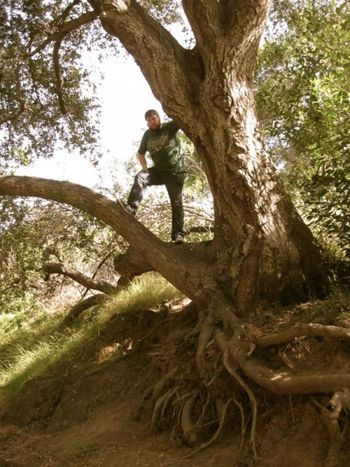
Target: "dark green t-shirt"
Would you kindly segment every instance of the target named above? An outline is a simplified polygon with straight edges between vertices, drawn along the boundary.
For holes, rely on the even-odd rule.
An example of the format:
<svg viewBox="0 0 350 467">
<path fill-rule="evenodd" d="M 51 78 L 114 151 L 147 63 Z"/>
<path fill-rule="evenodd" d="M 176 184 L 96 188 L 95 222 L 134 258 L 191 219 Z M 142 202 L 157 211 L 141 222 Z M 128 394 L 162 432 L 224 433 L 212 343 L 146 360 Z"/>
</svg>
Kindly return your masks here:
<svg viewBox="0 0 350 467">
<path fill-rule="evenodd" d="M 172 121 L 161 124 L 160 128 L 155 130 L 149 129 L 143 135 L 138 152 L 140 154 L 144 154 L 148 151 L 154 163 L 154 166 L 159 170 L 169 172 L 185 172 L 186 170 L 185 164 L 181 154 L 180 139 L 178 135 L 179 127 Z"/>
</svg>

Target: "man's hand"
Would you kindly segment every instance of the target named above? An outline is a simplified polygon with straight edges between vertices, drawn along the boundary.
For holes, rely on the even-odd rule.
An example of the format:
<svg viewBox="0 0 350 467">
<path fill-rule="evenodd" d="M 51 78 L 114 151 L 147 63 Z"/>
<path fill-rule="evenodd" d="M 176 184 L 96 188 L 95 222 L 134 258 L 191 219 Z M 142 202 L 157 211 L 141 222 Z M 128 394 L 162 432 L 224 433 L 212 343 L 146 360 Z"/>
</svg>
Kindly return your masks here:
<svg viewBox="0 0 350 467">
<path fill-rule="evenodd" d="M 145 154 L 138 154 L 138 159 L 141 165 L 142 169 L 142 171 L 147 172 L 148 172 L 147 162 L 145 156 Z"/>
</svg>

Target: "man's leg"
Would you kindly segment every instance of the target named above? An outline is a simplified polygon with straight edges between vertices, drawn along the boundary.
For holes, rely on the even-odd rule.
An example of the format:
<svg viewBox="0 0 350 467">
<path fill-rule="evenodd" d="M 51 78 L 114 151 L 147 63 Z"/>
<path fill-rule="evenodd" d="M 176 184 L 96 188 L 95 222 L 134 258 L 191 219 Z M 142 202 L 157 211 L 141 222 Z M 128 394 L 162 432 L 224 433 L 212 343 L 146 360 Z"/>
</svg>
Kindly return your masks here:
<svg viewBox="0 0 350 467">
<path fill-rule="evenodd" d="M 135 177 L 134 182 L 129 195 L 127 203 L 134 213 L 137 209 L 144 196 L 147 186 L 158 185 L 162 183 L 153 167 L 152 167 L 147 171 L 140 171 Z"/>
<path fill-rule="evenodd" d="M 185 174 L 180 173 L 178 174 L 164 174 L 162 177 L 166 186 L 169 196 L 171 204 L 172 210 L 172 228 L 171 237 L 173 241 L 177 241 L 180 243 L 184 238 L 184 215 L 182 199 L 182 194 L 185 178 Z"/>
</svg>

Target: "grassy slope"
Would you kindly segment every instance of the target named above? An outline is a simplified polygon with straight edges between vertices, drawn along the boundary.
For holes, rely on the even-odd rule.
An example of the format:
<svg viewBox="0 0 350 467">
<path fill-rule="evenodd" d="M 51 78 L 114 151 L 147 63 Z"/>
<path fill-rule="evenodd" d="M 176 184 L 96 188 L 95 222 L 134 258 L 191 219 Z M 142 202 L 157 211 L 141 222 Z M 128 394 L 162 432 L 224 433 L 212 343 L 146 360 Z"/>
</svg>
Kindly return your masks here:
<svg viewBox="0 0 350 467">
<path fill-rule="evenodd" d="M 121 313 L 133 312 L 158 306 L 164 300 L 169 300 L 180 296 L 180 292 L 161 277 L 153 272 L 134 279 L 130 286 L 113 296 L 101 307 L 97 310 L 90 311 L 88 320 L 80 320 L 73 328 L 62 328 L 61 324 L 65 314 L 50 315 L 41 313 L 29 322 L 25 320 L 20 320 L 13 316 L 11 321 L 7 315 L 0 316 L 0 395 L 7 397 L 15 395 L 22 387 L 25 382 L 45 372 L 48 367 L 64 358 L 68 358 L 88 342 L 92 342 L 97 338 L 100 331 L 111 316 Z"/>
</svg>

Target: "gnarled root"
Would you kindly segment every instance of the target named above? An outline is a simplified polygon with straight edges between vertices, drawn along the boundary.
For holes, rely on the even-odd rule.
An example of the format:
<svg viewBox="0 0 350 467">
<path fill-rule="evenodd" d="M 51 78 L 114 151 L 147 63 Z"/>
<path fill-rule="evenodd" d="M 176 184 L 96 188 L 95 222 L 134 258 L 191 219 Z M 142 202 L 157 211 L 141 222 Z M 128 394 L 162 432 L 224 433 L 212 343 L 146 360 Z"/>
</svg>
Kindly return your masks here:
<svg viewBox="0 0 350 467">
<path fill-rule="evenodd" d="M 194 448 L 189 457 L 211 445 L 221 434 L 226 420 L 238 414 L 241 421 L 240 433 L 243 446 L 249 420 L 250 444 L 255 461 L 257 459 L 256 444 L 256 434 L 258 418 L 258 406 L 254 388 L 250 381 L 269 392 L 282 395 L 325 393 L 335 393 L 327 408 L 322 406 L 322 416 L 330 437 L 330 445 L 327 461 L 327 467 L 335 467 L 338 463 L 342 440 L 339 417 L 344 408 L 350 408 L 350 390 L 343 388 L 350 388 L 350 373 L 338 371 L 339 366 L 329 364 L 316 371 L 300 370 L 302 363 L 295 370 L 293 365 L 288 365 L 288 357 L 280 370 L 264 361 L 265 355 L 258 357 L 254 350 L 285 344 L 296 338 L 307 337 L 324 337 L 328 339 L 349 339 L 350 329 L 316 324 L 300 324 L 280 333 L 262 336 L 253 342 L 240 318 L 230 311 L 226 303 L 215 308 L 210 301 L 201 313 L 196 327 L 191 321 L 191 330 L 187 329 L 178 329 L 172 345 L 165 346 L 165 353 L 160 351 L 162 366 L 165 360 L 168 370 L 165 376 L 159 380 L 150 393 L 152 412 L 152 426 L 155 431 L 165 421 L 173 424 L 171 439 L 184 441 L 188 445 Z M 251 413 L 251 419 L 245 404 L 248 400 Z M 319 349 L 319 342 L 313 348 L 311 344 L 308 349 Z M 268 351 L 267 355 L 270 359 L 273 352 Z"/>
<path fill-rule="evenodd" d="M 321 417 L 327 428 L 329 434 L 330 444 L 325 464 L 325 467 L 337 467 L 339 464 L 340 451 L 343 443 L 343 434 L 339 422 L 340 415 L 344 408 L 349 407 L 350 399 L 350 392 L 347 388 L 334 393 L 334 395 L 325 407 L 315 402 L 317 406 L 319 406 L 321 410 Z"/>
<path fill-rule="evenodd" d="M 181 412 L 181 426 L 183 433 L 183 437 L 185 441 L 189 446 L 193 446 L 197 441 L 197 436 L 193 422 L 192 417 L 192 411 L 195 400 L 198 396 L 198 392 L 194 392 L 185 402 L 183 408 Z"/>
<path fill-rule="evenodd" d="M 342 327 L 327 325 L 323 325 L 315 323 L 299 323 L 286 330 L 279 333 L 263 336 L 257 339 L 257 345 L 264 348 L 275 345 L 280 345 L 288 342 L 297 337 L 320 337 L 343 338 L 350 338 L 350 329 Z"/>
</svg>

